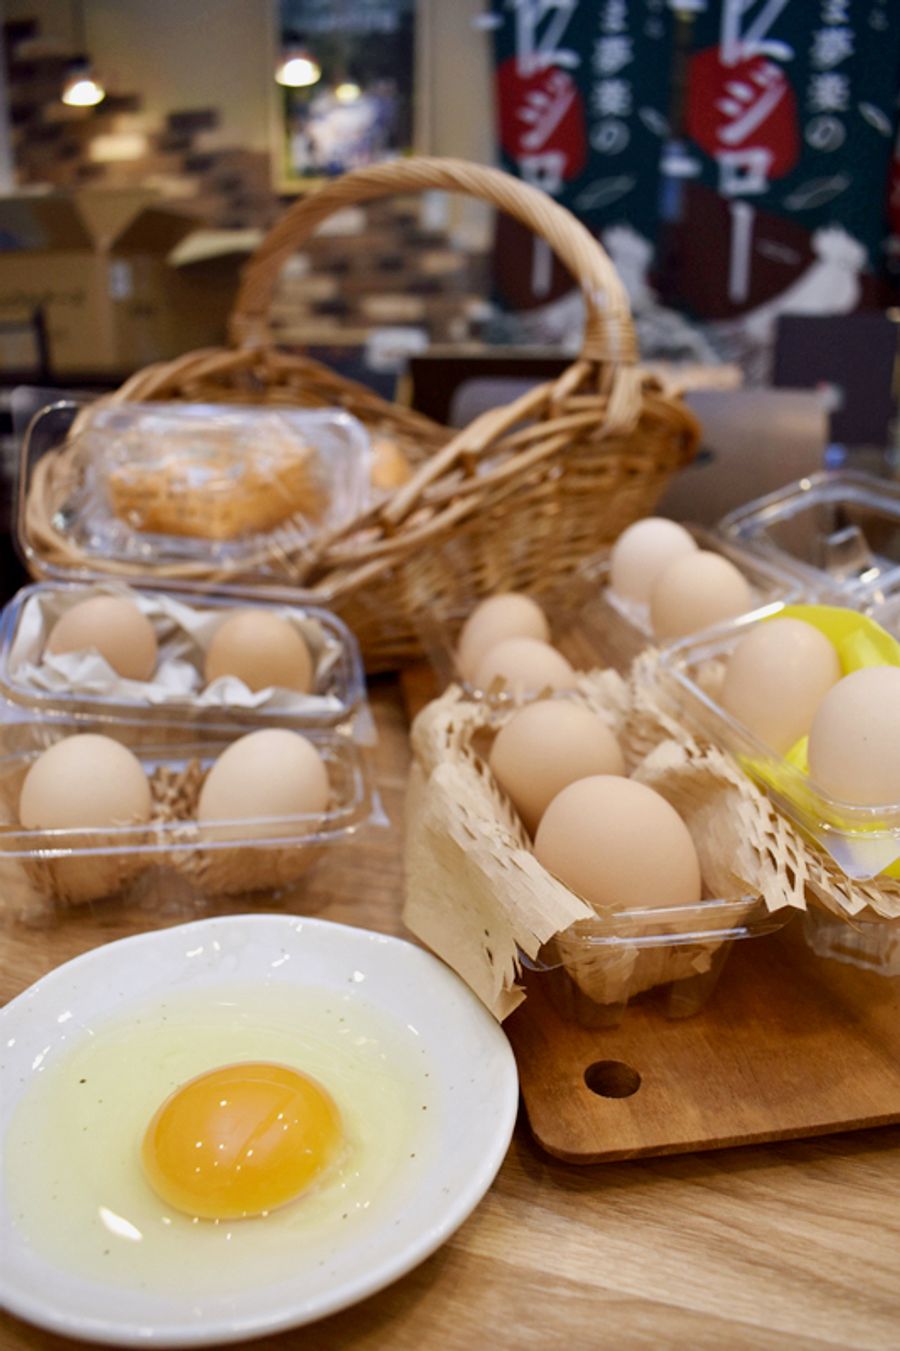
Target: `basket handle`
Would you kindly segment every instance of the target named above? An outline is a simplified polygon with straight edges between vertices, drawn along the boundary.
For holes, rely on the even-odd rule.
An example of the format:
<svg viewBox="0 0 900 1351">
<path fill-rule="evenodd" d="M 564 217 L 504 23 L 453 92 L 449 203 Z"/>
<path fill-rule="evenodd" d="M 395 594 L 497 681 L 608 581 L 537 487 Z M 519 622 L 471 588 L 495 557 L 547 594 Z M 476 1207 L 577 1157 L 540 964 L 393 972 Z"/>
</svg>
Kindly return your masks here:
<svg viewBox="0 0 900 1351">
<path fill-rule="evenodd" d="M 450 158 L 416 157 L 385 162 L 350 172 L 300 199 L 279 219 L 245 267 L 229 326 L 232 342 L 238 346 L 254 346 L 269 342 L 268 314 L 278 277 L 286 261 L 314 232 L 321 222 L 340 209 L 390 194 L 439 189 L 459 192 L 485 201 L 520 221 L 547 242 L 582 288 L 586 310 L 581 356 L 591 361 L 630 364 L 637 360 L 636 342 L 626 290 L 603 247 L 572 214 L 545 193 L 500 170 Z"/>
</svg>

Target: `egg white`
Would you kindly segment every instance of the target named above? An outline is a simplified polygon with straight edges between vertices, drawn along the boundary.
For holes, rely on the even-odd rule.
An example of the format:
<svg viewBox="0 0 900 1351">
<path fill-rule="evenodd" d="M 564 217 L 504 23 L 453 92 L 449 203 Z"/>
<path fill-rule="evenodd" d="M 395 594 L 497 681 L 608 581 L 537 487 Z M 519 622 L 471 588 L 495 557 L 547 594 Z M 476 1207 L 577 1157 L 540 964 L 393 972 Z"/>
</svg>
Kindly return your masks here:
<svg viewBox="0 0 900 1351">
<path fill-rule="evenodd" d="M 175 1295 L 228 1293 L 288 1279 L 300 1264 L 320 1264 L 402 1208 L 415 1191 L 423 1167 L 432 1084 L 427 1056 L 413 1030 L 391 1022 L 351 992 L 237 984 L 202 990 L 139 1006 L 117 1021 L 86 1030 L 82 1041 L 42 1069 L 14 1113 L 5 1142 L 8 1206 L 25 1243 L 57 1265 L 101 1282 Z M 175 1088 L 206 1070 L 242 1061 L 265 1060 L 289 1065 L 318 1079 L 336 1099 L 345 1125 L 346 1147 L 341 1158 L 312 1188 L 291 1203 L 264 1216 L 236 1221 L 194 1220 L 164 1204 L 145 1180 L 140 1161 L 141 1140 L 154 1111 Z"/>
</svg>

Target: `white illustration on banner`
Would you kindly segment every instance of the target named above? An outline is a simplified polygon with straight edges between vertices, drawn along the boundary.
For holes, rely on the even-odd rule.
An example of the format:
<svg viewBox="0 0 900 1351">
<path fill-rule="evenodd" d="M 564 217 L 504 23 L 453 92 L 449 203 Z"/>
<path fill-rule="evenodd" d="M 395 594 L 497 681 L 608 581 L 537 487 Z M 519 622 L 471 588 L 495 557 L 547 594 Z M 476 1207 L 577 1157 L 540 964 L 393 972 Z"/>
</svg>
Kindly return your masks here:
<svg viewBox="0 0 900 1351">
<path fill-rule="evenodd" d="M 846 131 L 842 122 L 837 118 L 831 115 L 822 115 L 814 118 L 807 125 L 804 133 L 806 141 L 812 148 L 824 152 L 832 152 L 840 149 L 846 139 Z"/>
<path fill-rule="evenodd" d="M 562 72 L 555 71 L 549 76 L 545 90 L 533 89 L 526 94 L 525 103 L 517 109 L 516 116 L 532 128 L 521 137 L 521 143 L 528 151 L 537 151 L 545 144 L 561 121 L 574 101 L 576 89 L 570 78 Z"/>
<path fill-rule="evenodd" d="M 549 67 L 576 69 L 581 65 L 581 57 L 576 51 L 561 44 L 570 21 L 577 8 L 578 0 L 508 0 L 508 4 L 515 12 L 516 58 L 518 71 L 524 75 L 535 74 Z M 541 32 L 541 26 L 546 19 L 546 24 Z"/>
<path fill-rule="evenodd" d="M 758 8 L 752 0 L 723 0 L 720 41 L 723 64 L 731 66 L 755 55 L 762 55 L 784 61 L 792 59 L 795 51 L 788 43 L 768 37 L 769 32 L 781 14 L 787 7 L 789 0 L 765 0 Z M 749 12 L 756 7 L 757 12 L 744 29 L 743 23 Z"/>
<path fill-rule="evenodd" d="M 769 172 L 773 159 L 772 151 L 761 146 L 731 151 L 722 151 L 716 157 L 720 172 L 719 187 L 724 196 L 757 195 L 767 191 L 769 184 Z"/>
<path fill-rule="evenodd" d="M 602 154 L 609 155 L 619 154 L 626 149 L 630 142 L 631 136 L 627 124 L 619 120 L 613 119 L 605 119 L 592 126 L 590 134 L 590 141 L 592 148 Z"/>
</svg>

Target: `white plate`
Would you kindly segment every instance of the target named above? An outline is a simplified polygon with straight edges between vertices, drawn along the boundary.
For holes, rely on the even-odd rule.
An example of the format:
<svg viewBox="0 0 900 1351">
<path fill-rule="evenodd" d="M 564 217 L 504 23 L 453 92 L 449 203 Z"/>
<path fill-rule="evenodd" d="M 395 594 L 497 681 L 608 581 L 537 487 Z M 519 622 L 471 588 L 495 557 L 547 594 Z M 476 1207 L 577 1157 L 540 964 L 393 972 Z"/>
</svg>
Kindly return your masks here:
<svg viewBox="0 0 900 1351">
<path fill-rule="evenodd" d="M 11 1219 L 5 1195 L 5 1165 L 0 1181 L 0 1300 L 14 1314 L 59 1333 L 117 1345 L 188 1346 L 230 1342 L 308 1323 L 359 1301 L 403 1275 L 430 1255 L 461 1225 L 490 1186 L 505 1156 L 516 1116 L 518 1089 L 514 1058 L 505 1035 L 459 978 L 427 952 L 401 940 L 320 920 L 270 915 L 211 919 L 105 944 L 55 970 L 0 1011 L 0 1072 L 4 1088 L 0 1117 L 0 1141 L 4 1140 L 15 1107 L 41 1067 L 70 1052 L 85 1028 L 128 1017 L 128 1008 L 159 996 L 237 981 L 294 982 L 347 993 L 348 981 L 374 1013 L 414 1027 L 430 1065 L 429 1126 L 415 1192 L 399 1213 L 388 1206 L 364 1235 L 332 1253 L 325 1267 L 309 1264 L 275 1285 L 216 1296 L 157 1295 L 88 1278 L 34 1252 Z"/>
</svg>

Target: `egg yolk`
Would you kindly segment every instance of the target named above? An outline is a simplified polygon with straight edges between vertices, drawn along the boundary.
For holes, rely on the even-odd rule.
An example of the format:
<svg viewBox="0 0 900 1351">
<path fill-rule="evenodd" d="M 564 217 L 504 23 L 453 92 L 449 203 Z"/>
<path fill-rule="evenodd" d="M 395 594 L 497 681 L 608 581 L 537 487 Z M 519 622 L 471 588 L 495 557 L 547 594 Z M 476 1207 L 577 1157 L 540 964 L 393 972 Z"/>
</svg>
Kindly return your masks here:
<svg viewBox="0 0 900 1351">
<path fill-rule="evenodd" d="M 306 1075 L 281 1065 L 255 1062 L 235 1064 L 205 1073 L 181 1086 L 164 1102 L 151 1120 L 143 1141 L 142 1160 L 149 1183 L 165 1202 L 192 1216 L 216 1219 L 232 1219 L 261 1214 L 295 1199 L 334 1159 L 344 1138 L 339 1110 L 327 1090 Z"/>
</svg>

